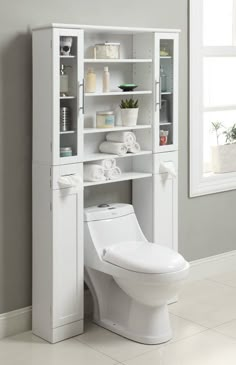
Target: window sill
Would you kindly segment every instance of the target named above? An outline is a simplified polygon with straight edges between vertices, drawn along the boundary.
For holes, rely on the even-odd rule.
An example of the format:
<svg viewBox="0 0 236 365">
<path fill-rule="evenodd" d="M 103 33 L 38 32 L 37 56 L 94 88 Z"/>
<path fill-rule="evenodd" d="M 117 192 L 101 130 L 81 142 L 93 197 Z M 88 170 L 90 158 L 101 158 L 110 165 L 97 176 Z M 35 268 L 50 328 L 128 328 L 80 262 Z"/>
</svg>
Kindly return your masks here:
<svg viewBox="0 0 236 365">
<path fill-rule="evenodd" d="M 236 189 L 236 172 L 229 172 L 231 173 L 217 174 L 209 173 L 205 174 L 197 181 L 192 181 L 190 193 L 190 197 L 195 197 L 203 195 L 211 194 L 228 191 Z"/>
</svg>

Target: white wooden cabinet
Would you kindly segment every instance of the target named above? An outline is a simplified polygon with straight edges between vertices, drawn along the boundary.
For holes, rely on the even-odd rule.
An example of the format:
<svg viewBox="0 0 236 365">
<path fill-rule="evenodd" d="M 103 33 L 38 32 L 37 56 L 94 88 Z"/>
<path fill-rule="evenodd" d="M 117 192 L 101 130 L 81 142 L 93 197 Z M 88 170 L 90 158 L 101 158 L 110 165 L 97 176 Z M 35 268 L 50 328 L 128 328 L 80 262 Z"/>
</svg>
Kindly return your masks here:
<svg viewBox="0 0 236 365">
<path fill-rule="evenodd" d="M 178 30 L 107 27 L 54 24 L 33 29 L 33 333 L 51 342 L 56 342 L 83 333 L 83 206 L 100 203 L 112 201 L 129 202 L 133 204 L 140 224 L 147 238 L 177 250 L 177 178 L 169 173 L 174 169 L 177 175 L 178 124 Z M 96 129 L 96 111 L 113 110 L 117 112 L 121 98 L 139 98 L 139 112 L 137 126 L 125 127 L 119 123 L 112 129 Z M 106 133 L 110 131 L 130 131 L 134 132 L 141 147 L 140 153 L 122 156 L 99 153 L 99 146 L 106 138 Z M 117 166 L 121 168 L 122 173 L 119 179 L 94 182 L 83 180 L 83 166 L 87 163 L 99 161 L 106 158 L 115 158 Z M 107 42 L 120 42 L 120 59 L 95 59 L 93 51 L 94 44 Z M 84 80 L 87 70 L 92 67 L 96 72 L 96 93 L 86 93 Z M 69 131 L 61 131 L 60 126 L 60 108 L 66 106 L 71 110 L 71 126 Z M 66 95 L 60 95 L 60 69 L 62 64 L 66 67 L 69 83 L 69 89 Z M 70 54 L 65 56 L 60 53 L 60 41 L 64 37 L 71 37 L 73 42 Z M 110 92 L 102 93 L 102 77 L 104 66 L 108 66 L 110 73 Z M 125 93 L 117 87 L 124 83 L 134 83 L 139 86 L 132 92 Z M 62 157 L 60 149 L 64 147 L 71 147 L 72 156 Z M 167 174 L 163 162 L 172 167 Z M 106 201 L 106 191 L 110 193 Z M 109 184 L 108 190 L 104 185 Z"/>
</svg>

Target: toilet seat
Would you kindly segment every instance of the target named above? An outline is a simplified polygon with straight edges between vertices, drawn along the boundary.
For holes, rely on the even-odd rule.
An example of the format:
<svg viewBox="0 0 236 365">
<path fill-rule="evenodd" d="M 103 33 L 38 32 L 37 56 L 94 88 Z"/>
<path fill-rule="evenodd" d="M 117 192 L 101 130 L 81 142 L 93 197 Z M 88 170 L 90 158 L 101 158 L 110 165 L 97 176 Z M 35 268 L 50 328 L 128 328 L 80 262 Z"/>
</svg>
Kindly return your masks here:
<svg viewBox="0 0 236 365">
<path fill-rule="evenodd" d="M 155 243 L 151 243 L 147 241 L 130 241 L 126 242 L 123 242 L 107 247 L 103 250 L 103 260 L 111 264 L 127 270 L 139 273 L 150 274 L 164 274 L 176 272 L 181 270 L 186 267 L 186 262 L 182 256 L 176 252 L 168 248 Z"/>
</svg>

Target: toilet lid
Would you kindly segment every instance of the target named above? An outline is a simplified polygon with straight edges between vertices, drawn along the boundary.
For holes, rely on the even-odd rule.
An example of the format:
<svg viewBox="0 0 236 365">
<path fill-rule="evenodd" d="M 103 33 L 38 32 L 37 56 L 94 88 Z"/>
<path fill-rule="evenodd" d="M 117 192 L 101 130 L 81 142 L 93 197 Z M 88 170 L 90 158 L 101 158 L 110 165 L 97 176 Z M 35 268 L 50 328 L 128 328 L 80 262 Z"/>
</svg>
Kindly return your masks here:
<svg viewBox="0 0 236 365">
<path fill-rule="evenodd" d="M 155 243 L 135 241 L 136 242 L 124 242 L 113 245 L 108 247 L 104 249 L 103 254 L 103 260 L 112 264 L 131 271 L 142 273 L 151 273 L 160 274 L 169 273 L 181 270 L 185 267 L 186 263 L 185 259 L 181 255 L 174 251 L 168 248 Z"/>
</svg>

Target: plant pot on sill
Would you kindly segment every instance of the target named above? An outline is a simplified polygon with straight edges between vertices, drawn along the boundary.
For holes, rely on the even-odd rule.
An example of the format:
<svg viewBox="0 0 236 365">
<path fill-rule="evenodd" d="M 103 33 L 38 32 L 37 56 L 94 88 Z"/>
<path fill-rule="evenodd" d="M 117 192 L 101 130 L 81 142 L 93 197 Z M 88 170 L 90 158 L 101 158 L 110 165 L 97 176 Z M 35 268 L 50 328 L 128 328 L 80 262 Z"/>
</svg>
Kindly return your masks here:
<svg viewBox="0 0 236 365">
<path fill-rule="evenodd" d="M 212 171 L 215 173 L 221 173 L 236 172 L 236 143 L 231 144 L 212 146 L 211 148 L 212 160 Z"/>
<path fill-rule="evenodd" d="M 135 126 L 137 124 L 138 114 L 139 108 L 126 108 L 122 109 L 121 107 L 121 115 L 122 125 L 125 126 Z"/>
</svg>

